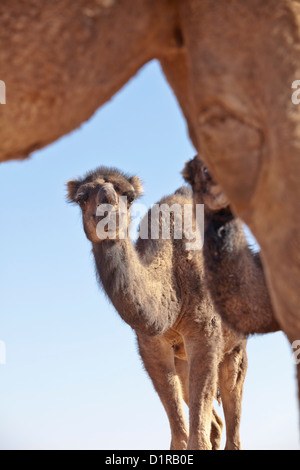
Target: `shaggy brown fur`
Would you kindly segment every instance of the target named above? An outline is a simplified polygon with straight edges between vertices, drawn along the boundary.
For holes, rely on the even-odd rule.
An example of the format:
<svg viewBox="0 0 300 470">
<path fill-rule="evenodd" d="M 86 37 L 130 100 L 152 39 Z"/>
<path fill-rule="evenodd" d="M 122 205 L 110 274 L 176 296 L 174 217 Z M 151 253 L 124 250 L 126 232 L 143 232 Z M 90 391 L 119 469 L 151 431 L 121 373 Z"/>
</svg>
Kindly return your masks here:
<svg viewBox="0 0 300 470">
<path fill-rule="evenodd" d="M 210 292 L 215 306 L 222 319 L 235 330 L 246 335 L 257 333 L 263 334 L 280 330 L 274 314 L 259 253 L 253 253 L 248 244 L 243 228 L 242 221 L 234 216 L 229 205 L 229 201 L 218 184 L 212 178 L 205 164 L 197 156 L 187 163 L 183 172 L 184 179 L 192 186 L 194 197 L 198 203 L 205 204 L 205 239 L 204 243 L 205 275 L 205 280 Z"/>
<path fill-rule="evenodd" d="M 77 202 L 81 206 L 85 233 L 92 243 L 99 280 L 105 291 L 122 318 L 134 329 L 137 336 L 139 351 L 146 369 L 168 415 L 172 434 L 171 449 L 219 449 L 222 422 L 213 409 L 213 400 L 219 390 L 223 405 L 227 428 L 226 449 L 240 449 L 239 430 L 243 385 L 247 367 L 246 338 L 227 329 L 215 312 L 204 284 L 203 262 L 202 251 L 189 251 L 185 249 L 186 239 L 174 239 L 175 214 L 172 219 L 171 239 L 138 239 L 134 247 L 129 237 L 120 240 L 120 226 L 115 234 L 117 239 L 105 239 L 99 240 L 95 228 L 103 218 L 96 216 L 97 205 L 107 203 L 118 209 L 121 195 L 128 195 L 128 220 L 130 206 L 133 200 L 141 195 L 141 184 L 139 178 L 126 176 L 116 170 L 103 167 L 79 180 L 68 182 L 68 196 L 70 201 Z M 178 204 L 182 209 L 185 204 L 192 205 L 191 192 L 185 188 L 161 200 L 159 204 Z M 182 395 L 190 409 L 190 432 L 185 421 L 181 399 Z M 151 218 L 150 210 L 141 225 Z M 192 220 L 190 229 L 195 229 L 195 220 Z"/>
</svg>

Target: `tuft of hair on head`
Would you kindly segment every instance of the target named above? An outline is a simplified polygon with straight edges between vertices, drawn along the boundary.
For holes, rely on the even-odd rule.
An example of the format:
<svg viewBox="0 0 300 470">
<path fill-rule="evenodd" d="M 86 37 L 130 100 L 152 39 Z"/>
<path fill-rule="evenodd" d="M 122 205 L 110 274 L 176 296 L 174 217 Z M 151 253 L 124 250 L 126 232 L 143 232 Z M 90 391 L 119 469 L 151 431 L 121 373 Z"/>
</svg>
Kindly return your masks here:
<svg viewBox="0 0 300 470">
<path fill-rule="evenodd" d="M 73 203 L 75 202 L 75 197 L 78 190 L 81 184 L 82 183 L 78 180 L 71 180 L 66 184 L 67 188 L 67 198 L 68 202 Z"/>
<path fill-rule="evenodd" d="M 133 186 L 135 194 L 134 195 L 134 201 L 142 196 L 144 191 L 142 182 L 140 178 L 136 176 L 132 176 L 114 167 L 108 167 L 102 166 L 94 171 L 87 174 L 84 182 L 94 179 L 100 175 L 106 177 L 113 176 L 118 178 L 119 177 L 123 178 L 129 182 Z"/>
<path fill-rule="evenodd" d="M 143 186 L 142 182 L 140 178 L 136 176 L 131 176 L 115 168 L 100 166 L 96 170 L 88 172 L 84 177 L 77 180 L 74 179 L 69 181 L 66 185 L 67 187 L 67 200 L 71 203 L 75 203 L 75 197 L 79 187 L 83 184 L 91 183 L 100 177 L 105 179 L 111 177 L 120 178 L 128 181 L 134 189 L 134 194 L 132 194 L 134 200 L 140 198 L 143 194 Z"/>
</svg>

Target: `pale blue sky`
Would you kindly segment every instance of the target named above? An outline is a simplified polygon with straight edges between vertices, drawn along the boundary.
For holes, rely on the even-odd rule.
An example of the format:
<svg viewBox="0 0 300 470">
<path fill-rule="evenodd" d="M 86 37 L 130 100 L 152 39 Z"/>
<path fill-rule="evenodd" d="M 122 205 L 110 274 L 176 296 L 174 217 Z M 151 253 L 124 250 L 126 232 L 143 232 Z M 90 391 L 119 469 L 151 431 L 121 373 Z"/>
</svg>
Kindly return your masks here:
<svg viewBox="0 0 300 470">
<path fill-rule="evenodd" d="M 194 156 L 194 150 L 189 140 L 185 123 L 173 95 L 165 81 L 157 63 L 150 63 L 118 94 L 79 129 L 45 149 L 36 153 L 28 161 L 4 163 L 0 167 L 0 214 L 1 218 L 0 245 L 0 282 L 1 316 L 0 340 L 6 343 L 7 363 L 0 366 L 0 449 L 167 449 L 171 439 L 166 415 L 137 354 L 135 336 L 131 329 L 123 323 L 96 283 L 90 245 L 83 232 L 78 208 L 68 205 L 65 198 L 65 182 L 100 165 L 111 165 L 140 176 L 144 182 L 145 194 L 141 201 L 149 207 L 163 196 L 172 192 L 183 183 L 180 173 L 186 160 Z M 299 441 L 295 375 L 290 349 L 283 333 L 249 339 L 248 350 L 249 368 L 245 386 L 241 432 L 243 449 L 299 449 Z M 221 407 L 216 409 L 222 416 Z"/>
</svg>

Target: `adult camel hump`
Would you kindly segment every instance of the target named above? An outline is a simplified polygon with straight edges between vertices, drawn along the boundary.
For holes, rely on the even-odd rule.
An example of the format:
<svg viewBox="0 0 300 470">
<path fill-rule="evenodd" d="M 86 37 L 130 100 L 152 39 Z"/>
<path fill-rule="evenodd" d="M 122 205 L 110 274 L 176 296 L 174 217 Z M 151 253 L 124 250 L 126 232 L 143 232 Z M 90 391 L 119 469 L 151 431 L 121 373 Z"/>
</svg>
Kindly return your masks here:
<svg viewBox="0 0 300 470">
<path fill-rule="evenodd" d="M 154 58 L 158 59 L 184 113 L 193 143 L 230 200 L 234 211 L 246 222 L 259 242 L 271 296 L 277 318 L 291 343 L 300 338 L 300 220 L 299 211 L 300 189 L 300 108 L 291 102 L 292 82 L 300 77 L 299 38 L 300 8 L 297 0 L 232 0 L 228 1 L 192 0 L 54 0 L 47 2 L 28 0 L 25 7 L 21 0 L 2 0 L 0 7 L 0 79 L 6 83 L 6 105 L 0 104 L 0 161 L 25 157 L 76 128 L 128 81 L 144 64 Z"/>
</svg>

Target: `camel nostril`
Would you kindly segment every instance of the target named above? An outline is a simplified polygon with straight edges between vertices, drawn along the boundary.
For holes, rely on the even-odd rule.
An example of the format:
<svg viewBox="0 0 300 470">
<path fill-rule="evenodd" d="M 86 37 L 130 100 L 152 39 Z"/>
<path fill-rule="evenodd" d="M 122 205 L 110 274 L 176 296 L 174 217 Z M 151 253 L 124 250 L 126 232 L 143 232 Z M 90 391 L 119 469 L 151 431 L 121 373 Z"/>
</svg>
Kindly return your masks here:
<svg viewBox="0 0 300 470">
<path fill-rule="evenodd" d="M 106 193 L 104 193 L 100 199 L 99 197 L 99 203 L 98 207 L 105 204 L 109 204 L 109 199 Z"/>
<path fill-rule="evenodd" d="M 115 206 L 117 202 L 117 196 L 115 191 L 112 185 L 107 185 L 106 187 L 102 187 L 99 191 L 98 193 L 97 200 L 98 206 L 101 205 L 109 204 L 110 205 Z"/>
</svg>

